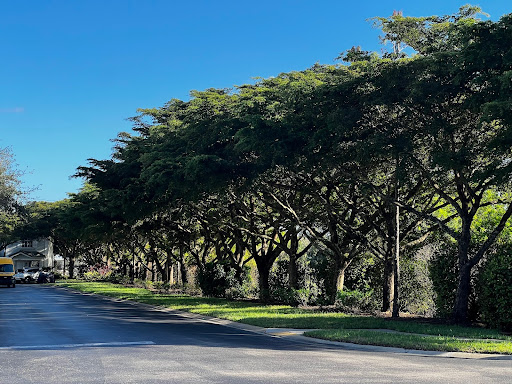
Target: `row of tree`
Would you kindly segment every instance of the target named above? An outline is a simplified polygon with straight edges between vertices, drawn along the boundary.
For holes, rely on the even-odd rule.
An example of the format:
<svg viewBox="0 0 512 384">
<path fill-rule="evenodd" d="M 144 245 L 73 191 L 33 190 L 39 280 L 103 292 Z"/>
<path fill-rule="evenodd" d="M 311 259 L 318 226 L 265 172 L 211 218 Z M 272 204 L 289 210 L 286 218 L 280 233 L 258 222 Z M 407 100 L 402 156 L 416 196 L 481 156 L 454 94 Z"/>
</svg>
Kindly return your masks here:
<svg viewBox="0 0 512 384">
<path fill-rule="evenodd" d="M 172 100 L 161 108 L 141 110 L 134 122 L 134 134 L 120 133 L 111 160 L 91 160 L 90 166 L 80 168 L 77 174 L 88 182 L 82 191 L 68 200 L 51 204 L 33 204 L 32 219 L 22 230 L 51 236 L 70 262 L 79 256 L 92 265 L 108 257 L 124 273 L 134 275 L 137 264 L 167 282 L 171 265 L 179 263 L 183 283 L 188 281 L 187 266 L 194 266 L 199 276 L 206 276 L 211 263 L 230 268 L 236 281 L 242 281 L 247 265 L 256 265 L 261 300 L 270 300 L 269 276 L 278 258 L 287 255 L 289 288 L 298 290 L 297 262 L 313 249 L 321 250 L 329 262 L 330 273 L 324 277 L 325 295 L 332 302 L 344 285 L 345 272 L 362 255 L 373 254 L 382 264 L 382 308 L 398 316 L 400 307 L 400 250 L 415 249 L 431 241 L 453 244 L 458 259 L 454 271 L 458 279 L 453 308 L 453 320 L 466 323 L 474 268 L 490 256 L 512 213 L 510 201 L 512 102 L 512 15 L 503 16 L 499 22 L 478 21 L 478 7 L 465 6 L 452 16 L 413 18 L 396 13 L 391 17 L 374 19 L 394 48 L 381 56 L 354 47 L 341 55 L 345 65 L 316 65 L 304 71 L 287 73 L 233 89 L 213 89 L 192 92 L 190 101 Z M 493 207 L 493 221 L 480 222 L 482 211 Z M 412 58 L 404 55 L 404 45 L 414 49 Z"/>
</svg>

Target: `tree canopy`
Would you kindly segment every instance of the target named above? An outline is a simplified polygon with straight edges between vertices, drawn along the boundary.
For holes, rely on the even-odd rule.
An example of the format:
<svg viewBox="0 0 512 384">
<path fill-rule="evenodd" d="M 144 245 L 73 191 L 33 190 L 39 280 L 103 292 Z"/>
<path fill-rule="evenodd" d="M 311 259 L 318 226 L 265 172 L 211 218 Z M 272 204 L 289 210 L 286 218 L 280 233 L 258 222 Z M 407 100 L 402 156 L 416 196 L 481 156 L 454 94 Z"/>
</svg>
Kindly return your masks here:
<svg viewBox="0 0 512 384">
<path fill-rule="evenodd" d="M 12 152 L 7 148 L 0 148 L 0 248 L 3 248 L 11 239 L 11 234 L 15 226 L 19 220 L 22 208 L 22 199 L 23 193 L 21 189 L 20 173 L 15 167 L 14 158 Z"/>
<path fill-rule="evenodd" d="M 132 119 L 134 133 L 119 133 L 111 160 L 91 160 L 89 166 L 80 167 L 76 175 L 87 179 L 87 187 L 68 201 L 74 214 L 61 219 L 59 234 L 72 232 L 75 222 L 81 244 L 103 242 L 125 267 L 129 265 L 116 243 L 121 238 L 146 259 L 145 268 L 166 275 L 165 266 L 173 261 L 194 264 L 203 274 L 211 261 L 241 278 L 244 266 L 254 261 L 259 273 L 261 298 L 268 299 L 269 275 L 280 254 L 288 255 L 290 276 L 297 272 L 294 265 L 312 245 L 325 254 L 330 274 L 323 282 L 330 300 L 335 300 L 336 290 L 342 289 L 346 270 L 360 255 L 371 254 L 383 263 L 383 309 L 398 308 L 399 248 L 416 247 L 435 233 L 450 237 L 457 250 L 457 291 L 452 317 L 458 322 L 466 322 L 473 269 L 487 257 L 512 216 L 510 181 L 512 174 L 511 152 L 512 16 L 507 14 L 497 22 L 478 20 L 479 7 L 465 6 L 452 16 L 405 17 L 400 13 L 372 20 L 383 32 L 382 40 L 394 43 L 392 51 L 379 55 L 353 47 L 340 56 L 346 64 L 313 66 L 303 71 L 291 72 L 230 89 L 211 89 L 191 92 L 190 101 L 172 100 L 160 108 L 143 109 Z M 479 215 L 491 206 L 498 216 L 484 233 L 474 236 Z M 407 57 L 404 45 L 411 47 L 415 53 Z M 290 285 L 297 287 L 296 277 L 290 277 Z"/>
</svg>

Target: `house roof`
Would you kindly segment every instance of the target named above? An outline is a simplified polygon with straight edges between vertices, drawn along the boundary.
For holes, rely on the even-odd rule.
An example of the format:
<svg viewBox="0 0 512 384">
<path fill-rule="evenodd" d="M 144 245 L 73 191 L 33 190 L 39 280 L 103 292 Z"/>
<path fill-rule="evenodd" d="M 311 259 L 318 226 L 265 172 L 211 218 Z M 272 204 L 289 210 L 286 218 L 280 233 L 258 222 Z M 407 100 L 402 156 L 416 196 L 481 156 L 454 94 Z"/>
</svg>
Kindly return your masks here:
<svg viewBox="0 0 512 384">
<path fill-rule="evenodd" d="M 36 252 L 19 251 L 15 253 L 8 256 L 14 260 L 24 261 L 39 260 L 44 260 L 46 256 L 38 252 Z"/>
</svg>

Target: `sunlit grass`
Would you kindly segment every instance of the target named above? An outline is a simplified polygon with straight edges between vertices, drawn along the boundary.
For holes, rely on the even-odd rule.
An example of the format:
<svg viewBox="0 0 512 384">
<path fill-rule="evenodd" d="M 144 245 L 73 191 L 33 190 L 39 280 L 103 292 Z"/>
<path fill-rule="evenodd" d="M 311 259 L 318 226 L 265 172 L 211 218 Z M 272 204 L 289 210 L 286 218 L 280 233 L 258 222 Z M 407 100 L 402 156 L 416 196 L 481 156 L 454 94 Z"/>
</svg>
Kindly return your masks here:
<svg viewBox="0 0 512 384">
<path fill-rule="evenodd" d="M 504 340 L 463 340 L 445 336 L 426 336 L 406 334 L 389 333 L 385 333 L 369 330 L 319 330 L 317 331 L 310 331 L 305 334 L 307 336 L 329 340 L 347 342 L 366 345 L 374 345 L 419 350 L 455 352 L 485 353 L 512 354 L 512 342 Z"/>
<path fill-rule="evenodd" d="M 55 284 L 85 292 L 161 306 L 178 310 L 235 321 L 267 328 L 288 328 L 329 330 L 311 334 L 317 337 L 348 341 L 356 343 L 367 344 L 388 345 L 406 348 L 439 350 L 444 351 L 472 351 L 500 353 L 506 353 L 512 345 L 512 337 L 504 335 L 496 330 L 472 327 L 465 327 L 450 325 L 421 323 L 416 321 L 398 320 L 368 316 L 354 316 L 336 312 L 323 312 L 316 310 L 299 308 L 283 305 L 265 305 L 247 301 L 229 301 L 225 299 L 154 293 L 146 289 L 130 287 L 101 282 L 66 281 Z M 363 329 L 387 329 L 407 333 L 414 333 L 420 335 L 388 334 Z M 476 339 L 490 339 L 507 341 L 503 342 L 489 340 L 475 340 L 467 341 L 454 339 L 454 337 Z M 436 336 L 430 338 L 422 335 Z"/>
</svg>

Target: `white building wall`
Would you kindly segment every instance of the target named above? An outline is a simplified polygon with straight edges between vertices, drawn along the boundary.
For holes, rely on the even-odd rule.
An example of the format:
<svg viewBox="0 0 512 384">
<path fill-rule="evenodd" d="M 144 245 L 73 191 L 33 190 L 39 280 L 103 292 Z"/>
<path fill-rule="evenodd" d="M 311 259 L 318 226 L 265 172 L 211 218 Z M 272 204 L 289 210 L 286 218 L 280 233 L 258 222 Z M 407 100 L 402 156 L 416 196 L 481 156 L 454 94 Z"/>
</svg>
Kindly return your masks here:
<svg viewBox="0 0 512 384">
<path fill-rule="evenodd" d="M 43 238 L 43 239 L 32 240 L 31 246 L 27 246 L 26 241 L 18 241 L 10 244 L 3 250 L 0 253 L 1 256 L 11 257 L 19 252 L 23 252 L 28 253 L 36 252 L 44 255 L 44 259 L 40 264 L 39 262 L 41 268 L 48 267 L 54 267 L 54 262 L 53 243 L 48 239 Z"/>
</svg>

